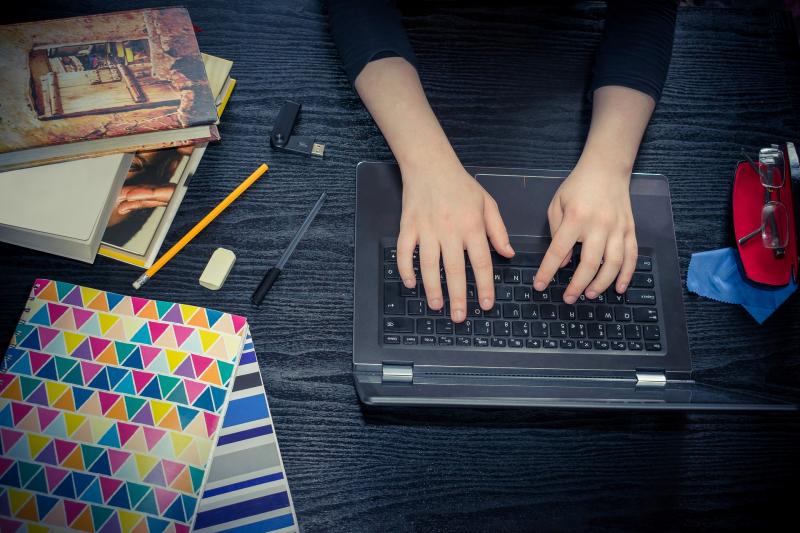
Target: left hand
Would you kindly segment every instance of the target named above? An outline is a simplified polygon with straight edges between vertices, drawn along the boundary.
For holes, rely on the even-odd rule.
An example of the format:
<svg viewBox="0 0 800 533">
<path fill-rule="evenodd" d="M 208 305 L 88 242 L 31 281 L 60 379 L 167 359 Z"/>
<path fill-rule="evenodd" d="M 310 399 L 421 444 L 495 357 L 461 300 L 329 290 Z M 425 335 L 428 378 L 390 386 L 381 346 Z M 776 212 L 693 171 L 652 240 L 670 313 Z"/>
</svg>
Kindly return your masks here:
<svg viewBox="0 0 800 533">
<path fill-rule="evenodd" d="M 613 169 L 600 163 L 581 160 L 556 192 L 548 208 L 548 216 L 552 240 L 534 280 L 534 288 L 539 291 L 544 290 L 560 268 L 570 262 L 574 245 L 578 242 L 582 243 L 581 257 L 571 282 L 565 290 L 563 298 L 565 303 L 573 304 L 584 290 L 587 298 L 594 299 L 616 281 L 615 290 L 621 294 L 627 289 L 636 265 L 638 250 L 629 193 L 630 173 Z"/>
</svg>

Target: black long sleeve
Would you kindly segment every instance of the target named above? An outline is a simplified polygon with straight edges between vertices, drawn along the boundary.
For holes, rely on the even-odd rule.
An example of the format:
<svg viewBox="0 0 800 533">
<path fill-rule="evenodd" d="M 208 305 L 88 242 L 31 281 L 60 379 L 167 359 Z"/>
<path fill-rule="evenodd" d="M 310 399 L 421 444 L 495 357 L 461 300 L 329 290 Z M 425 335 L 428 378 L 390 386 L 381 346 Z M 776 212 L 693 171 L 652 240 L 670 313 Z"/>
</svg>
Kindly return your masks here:
<svg viewBox="0 0 800 533">
<path fill-rule="evenodd" d="M 678 3 L 674 0 L 609 0 L 608 4 L 604 34 L 596 54 L 591 91 L 603 86 L 618 85 L 638 90 L 649 95 L 658 101 L 666 78 L 671 56 Z"/>
<path fill-rule="evenodd" d="M 609 0 L 604 34 L 596 55 L 591 90 L 608 85 L 619 85 L 639 90 L 658 100 L 667 74 L 672 48 L 677 6 L 676 0 Z M 352 83 L 368 62 L 384 57 L 400 56 L 416 66 L 416 59 L 400 20 L 400 14 L 391 0 L 328 0 L 328 13 L 331 32 L 340 54 L 345 72 Z"/>
<path fill-rule="evenodd" d="M 341 58 L 344 69 L 352 84 L 360 72 L 370 61 L 385 57 L 400 56 L 416 67 L 416 58 L 401 23 L 399 12 L 391 0 L 328 0 L 328 15 L 331 32 Z"/>
</svg>

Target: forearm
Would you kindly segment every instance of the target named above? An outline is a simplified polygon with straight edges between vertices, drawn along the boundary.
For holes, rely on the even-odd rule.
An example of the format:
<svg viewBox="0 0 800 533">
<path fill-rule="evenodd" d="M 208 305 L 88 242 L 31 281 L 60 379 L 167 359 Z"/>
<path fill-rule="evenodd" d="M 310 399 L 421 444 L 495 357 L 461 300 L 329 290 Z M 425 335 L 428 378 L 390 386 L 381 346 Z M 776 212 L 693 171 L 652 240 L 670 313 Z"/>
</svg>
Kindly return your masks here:
<svg viewBox="0 0 800 533">
<path fill-rule="evenodd" d="M 430 106 L 419 79 L 416 69 L 403 58 L 393 57 L 369 62 L 355 80 L 355 88 L 386 139 L 400 166 L 404 179 L 417 174 L 405 170 L 413 170 L 423 164 L 439 167 L 460 164 L 456 155 Z"/>
<path fill-rule="evenodd" d="M 655 100 L 650 96 L 637 90 L 619 86 L 604 86 L 594 91 L 592 118 L 589 134 L 578 166 L 586 165 L 595 170 L 601 169 L 614 176 L 624 176 L 624 180 L 629 178 L 642 138 L 655 106 Z"/>
</svg>

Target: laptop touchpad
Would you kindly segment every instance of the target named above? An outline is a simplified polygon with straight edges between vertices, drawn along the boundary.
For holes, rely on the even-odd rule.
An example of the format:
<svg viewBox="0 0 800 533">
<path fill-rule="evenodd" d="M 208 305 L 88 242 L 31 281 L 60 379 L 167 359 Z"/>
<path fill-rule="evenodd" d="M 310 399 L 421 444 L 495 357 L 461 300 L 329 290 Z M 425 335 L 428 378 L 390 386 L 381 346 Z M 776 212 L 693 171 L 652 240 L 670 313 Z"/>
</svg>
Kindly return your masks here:
<svg viewBox="0 0 800 533">
<path fill-rule="evenodd" d="M 475 176 L 478 181 L 497 202 L 507 230 L 510 235 L 550 236 L 547 214 L 547 208 L 554 194 L 564 178 L 480 173 Z"/>
</svg>

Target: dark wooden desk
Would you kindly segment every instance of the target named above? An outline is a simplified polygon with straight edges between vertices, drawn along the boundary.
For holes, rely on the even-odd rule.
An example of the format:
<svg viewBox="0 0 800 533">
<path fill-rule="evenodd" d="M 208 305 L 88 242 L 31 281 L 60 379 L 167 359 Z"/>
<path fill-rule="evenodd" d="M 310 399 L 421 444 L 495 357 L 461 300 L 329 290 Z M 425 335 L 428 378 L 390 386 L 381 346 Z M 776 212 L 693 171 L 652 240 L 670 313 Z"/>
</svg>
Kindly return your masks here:
<svg viewBox="0 0 800 533">
<path fill-rule="evenodd" d="M 799 417 L 757 415 L 602 413 L 542 410 L 363 410 L 351 384 L 354 169 L 359 160 L 391 160 L 391 153 L 340 69 L 322 9 L 315 0 L 188 2 L 202 50 L 235 60 L 234 73 L 239 82 L 220 128 L 224 141 L 208 150 L 167 240 L 169 246 L 262 160 L 272 165 L 268 178 L 251 190 L 141 291 L 144 296 L 213 307 L 249 316 L 300 522 L 305 531 L 396 531 L 758 528 L 793 515 L 785 496 L 797 495 Z M 496 9 L 447 3 L 409 12 L 406 22 L 421 63 L 421 74 L 434 106 L 464 163 L 567 169 L 577 160 L 591 115 L 583 94 L 603 19 L 603 4 L 533 9 L 518 6 Z M 637 168 L 670 176 L 679 251 L 684 278 L 691 253 L 730 245 L 729 202 L 732 170 L 741 146 L 753 149 L 778 140 L 800 140 L 800 66 L 796 41 L 782 14 L 769 12 L 691 8 L 680 11 L 673 60 L 665 91 L 642 148 Z M 800 300 L 797 296 L 760 327 L 741 309 L 685 294 L 691 343 L 698 375 L 707 380 L 800 398 Z M 101 257 L 91 266 L 3 245 L 0 323 L 6 340 L 34 278 L 40 275 L 129 294 L 136 270 Z M 289 97 L 304 104 L 298 131 L 315 135 L 328 145 L 324 161 L 271 152 L 266 139 L 280 104 Z M 273 264 L 321 190 L 330 198 L 261 310 L 252 309 L 247 298 L 267 267 Z M 239 259 L 223 291 L 201 289 L 196 279 L 216 246 L 232 247 Z M 71 5 L 55 0 L 38 2 L 16 21 L 106 11 L 111 4 L 97 0 Z M 114 8 L 169 4 L 171 0 L 115 1 Z"/>
</svg>

